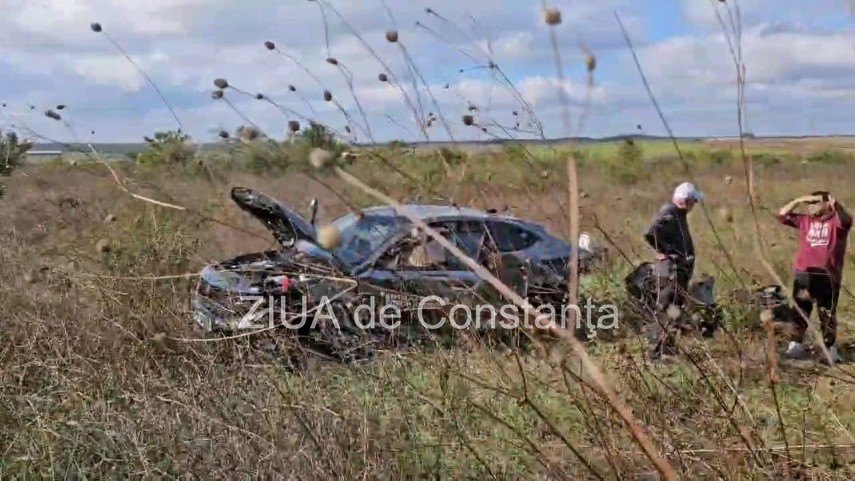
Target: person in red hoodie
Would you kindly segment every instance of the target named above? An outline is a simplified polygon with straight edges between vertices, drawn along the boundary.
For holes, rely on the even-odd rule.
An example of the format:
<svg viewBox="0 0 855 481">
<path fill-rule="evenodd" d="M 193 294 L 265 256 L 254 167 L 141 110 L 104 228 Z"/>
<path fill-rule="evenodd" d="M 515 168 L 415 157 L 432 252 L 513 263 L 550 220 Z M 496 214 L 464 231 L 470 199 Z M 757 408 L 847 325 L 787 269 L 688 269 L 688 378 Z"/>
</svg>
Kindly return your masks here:
<svg viewBox="0 0 855 481">
<path fill-rule="evenodd" d="M 815 302 L 818 311 L 824 343 L 834 363 L 840 360 L 837 347 L 837 323 L 836 312 L 842 281 L 842 275 L 848 234 L 852 226 L 852 217 L 835 197 L 824 191 L 819 191 L 792 201 L 780 210 L 778 217 L 779 223 L 799 230 L 798 248 L 794 263 L 793 296 L 798 307 L 809 319 Z M 799 312 L 793 314 L 793 330 L 791 340 L 785 355 L 794 358 L 804 357 L 804 339 L 808 324 Z M 795 207 L 807 203 L 808 214 L 794 213 Z"/>
</svg>

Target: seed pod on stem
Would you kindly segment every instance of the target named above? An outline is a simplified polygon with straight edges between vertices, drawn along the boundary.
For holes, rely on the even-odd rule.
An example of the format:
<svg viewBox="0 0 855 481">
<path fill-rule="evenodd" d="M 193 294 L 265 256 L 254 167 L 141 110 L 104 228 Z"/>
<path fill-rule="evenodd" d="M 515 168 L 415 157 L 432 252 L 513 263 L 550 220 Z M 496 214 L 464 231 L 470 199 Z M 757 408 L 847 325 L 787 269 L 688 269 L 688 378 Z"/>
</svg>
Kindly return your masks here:
<svg viewBox="0 0 855 481">
<path fill-rule="evenodd" d="M 328 166 L 332 160 L 332 155 L 327 151 L 323 149 L 319 148 L 314 148 L 310 153 L 309 159 L 312 166 L 317 169 L 322 169 Z"/>
<path fill-rule="evenodd" d="M 323 94 L 324 99 L 325 101 L 330 102 L 332 99 L 333 98 L 331 93 L 327 90 L 325 90 Z"/>
<path fill-rule="evenodd" d="M 387 76 L 385 73 L 380 73 L 378 76 L 379 81 L 383 82 L 387 82 L 388 81 L 388 77 Z"/>
<path fill-rule="evenodd" d="M 338 60 L 332 57 L 330 57 L 326 59 L 326 62 L 332 65 L 338 65 Z"/>
<path fill-rule="evenodd" d="M 593 73 L 596 68 L 596 57 L 592 54 L 587 54 L 586 57 L 586 66 L 588 73 Z"/>
<path fill-rule="evenodd" d="M 328 250 L 334 249 L 340 246 L 342 241 L 341 233 L 337 227 L 333 225 L 324 225 L 318 232 L 318 242 L 320 246 Z"/>
<path fill-rule="evenodd" d="M 267 49 L 272 51 L 273 50 L 276 48 L 274 43 L 270 41 L 266 41 L 265 40 L 264 45 Z"/>
<path fill-rule="evenodd" d="M 260 136 L 259 131 L 255 128 L 250 126 L 248 127 L 243 127 L 239 129 L 238 134 L 241 140 L 246 142 L 254 140 Z"/>
<path fill-rule="evenodd" d="M 216 100 L 221 99 L 222 99 L 224 94 L 222 90 L 215 90 L 211 92 L 211 97 Z"/>
<path fill-rule="evenodd" d="M 96 22 L 90 24 L 90 29 L 94 32 L 99 33 L 102 31 L 102 27 L 100 23 Z"/>
<path fill-rule="evenodd" d="M 472 126 L 474 123 L 474 119 L 472 115 L 465 114 L 467 115 L 463 115 L 462 120 L 465 126 Z"/>
<path fill-rule="evenodd" d="M 229 84 L 227 80 L 222 78 L 218 78 L 214 80 L 214 84 L 217 88 L 221 89 L 225 89 L 229 87 Z"/>
<path fill-rule="evenodd" d="M 545 24 L 552 26 L 558 25 L 562 23 L 562 18 L 560 10 L 556 7 L 550 7 L 546 9 L 545 16 Z"/>
<path fill-rule="evenodd" d="M 399 36 L 398 37 L 398 32 L 394 30 L 390 30 L 392 31 L 387 31 L 385 35 L 386 40 L 391 43 L 395 43 L 398 42 Z"/>
<path fill-rule="evenodd" d="M 294 120 L 290 120 L 288 123 L 289 130 L 292 132 L 296 132 L 299 131 L 300 127 L 300 123 L 298 121 Z"/>
</svg>

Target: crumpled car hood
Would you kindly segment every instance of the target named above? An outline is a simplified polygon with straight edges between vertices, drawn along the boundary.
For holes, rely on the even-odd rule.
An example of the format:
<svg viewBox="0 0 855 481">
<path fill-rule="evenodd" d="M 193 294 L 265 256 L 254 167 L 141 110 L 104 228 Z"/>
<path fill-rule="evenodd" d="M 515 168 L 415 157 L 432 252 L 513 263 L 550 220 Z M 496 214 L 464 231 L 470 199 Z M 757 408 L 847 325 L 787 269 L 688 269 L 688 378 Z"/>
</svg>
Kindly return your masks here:
<svg viewBox="0 0 855 481">
<path fill-rule="evenodd" d="M 314 241 L 316 234 L 314 227 L 302 217 L 294 212 L 281 202 L 272 197 L 253 189 L 242 187 L 234 187 L 231 191 L 231 198 L 241 209 L 257 219 L 271 232 L 283 248 L 293 247 L 297 241 L 302 240 Z"/>
<path fill-rule="evenodd" d="M 229 292 L 249 295 L 258 294 L 265 291 L 264 284 L 266 279 L 288 273 L 289 276 L 297 276 L 309 263 L 318 267 L 326 266 L 334 271 L 334 259 L 329 252 L 308 241 L 300 240 L 295 243 L 292 249 L 284 251 L 245 255 L 203 268 L 200 274 L 202 279 L 209 285 Z"/>
</svg>

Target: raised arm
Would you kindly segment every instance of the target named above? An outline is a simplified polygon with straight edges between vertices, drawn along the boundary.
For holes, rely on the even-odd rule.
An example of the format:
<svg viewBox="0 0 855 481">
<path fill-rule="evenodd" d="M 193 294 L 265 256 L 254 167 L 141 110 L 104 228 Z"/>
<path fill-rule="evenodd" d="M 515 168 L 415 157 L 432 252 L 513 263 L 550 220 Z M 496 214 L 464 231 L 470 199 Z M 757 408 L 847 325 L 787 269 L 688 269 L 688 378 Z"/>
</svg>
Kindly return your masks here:
<svg viewBox="0 0 855 481">
<path fill-rule="evenodd" d="M 791 201 L 780 209 L 777 216 L 778 220 L 781 224 L 796 228 L 798 225 L 797 218 L 798 220 L 798 214 L 794 214 L 793 211 L 796 207 L 803 203 L 819 200 L 821 199 L 817 196 L 812 196 L 808 195 L 797 198 Z"/>
<path fill-rule="evenodd" d="M 853 221 L 851 214 L 849 213 L 836 197 L 831 197 L 830 200 L 831 206 L 837 214 L 841 225 L 844 229 L 848 230 L 852 227 Z"/>
</svg>

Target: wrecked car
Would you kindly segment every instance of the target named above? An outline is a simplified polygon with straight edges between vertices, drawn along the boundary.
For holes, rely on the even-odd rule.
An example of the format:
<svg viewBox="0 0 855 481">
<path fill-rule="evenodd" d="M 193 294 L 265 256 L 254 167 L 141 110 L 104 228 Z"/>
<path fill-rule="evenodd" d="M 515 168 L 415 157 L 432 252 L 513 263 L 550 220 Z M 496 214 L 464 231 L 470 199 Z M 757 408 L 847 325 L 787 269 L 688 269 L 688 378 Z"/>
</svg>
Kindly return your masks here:
<svg viewBox="0 0 855 481">
<path fill-rule="evenodd" d="M 712 338 L 722 325 L 723 315 L 721 307 L 716 299 L 715 288 L 715 278 L 707 274 L 703 274 L 689 284 L 685 295 L 687 301 L 681 314 L 686 316 L 687 322 L 680 323 L 684 329 L 697 331 L 705 338 Z M 646 325 L 641 331 L 650 331 L 651 327 L 654 333 L 658 333 L 658 322 L 665 322 L 664 319 L 657 319 L 655 306 L 658 302 L 659 288 L 662 283 L 670 282 L 669 279 L 659 276 L 653 262 L 642 262 L 624 278 L 624 286 L 630 301 L 636 312 L 643 320 Z"/>
<path fill-rule="evenodd" d="M 698 279 L 691 282 L 688 287 L 686 307 L 681 314 L 685 314 L 689 322 L 683 324 L 686 328 L 700 333 L 702 337 L 711 338 L 723 326 L 724 312 L 715 292 L 715 278 L 704 273 Z M 767 311 L 774 323 L 788 324 L 798 314 L 790 304 L 786 295 L 781 286 L 772 284 L 735 289 L 726 296 L 725 301 L 732 307 L 738 306 L 757 313 Z M 642 262 L 624 278 L 624 286 L 634 311 L 642 320 L 643 327 L 656 327 L 657 320 L 655 314 L 659 283 L 668 281 L 657 276 L 653 262 Z M 761 317 L 753 323 L 758 327 L 762 325 Z"/>
<path fill-rule="evenodd" d="M 567 291 L 568 261 L 574 248 L 539 224 L 513 217 L 471 208 L 436 205 L 375 206 L 342 216 L 331 223 L 341 236 L 337 246 L 326 250 L 317 239 L 316 220 L 318 204 L 316 199 L 311 202 L 311 216 L 308 221 L 276 199 L 250 188 L 234 187 L 230 197 L 240 208 L 260 221 L 279 243 L 279 249 L 243 255 L 205 267 L 191 302 L 198 327 L 207 332 L 231 332 L 268 327 L 291 326 L 298 336 L 305 336 L 320 327 L 314 323 L 322 307 L 325 316 L 334 315 L 336 332 L 367 332 L 377 325 L 366 327 L 365 317 L 391 304 L 401 312 L 412 312 L 420 307 L 427 312 L 460 303 L 471 305 L 499 298 L 488 283 L 414 225 L 401 209 L 441 233 L 446 239 L 534 304 L 562 302 Z M 591 248 L 589 238 L 584 234 L 578 256 L 581 274 L 590 268 L 605 251 Z M 357 305 L 372 307 L 356 309 Z"/>
</svg>

